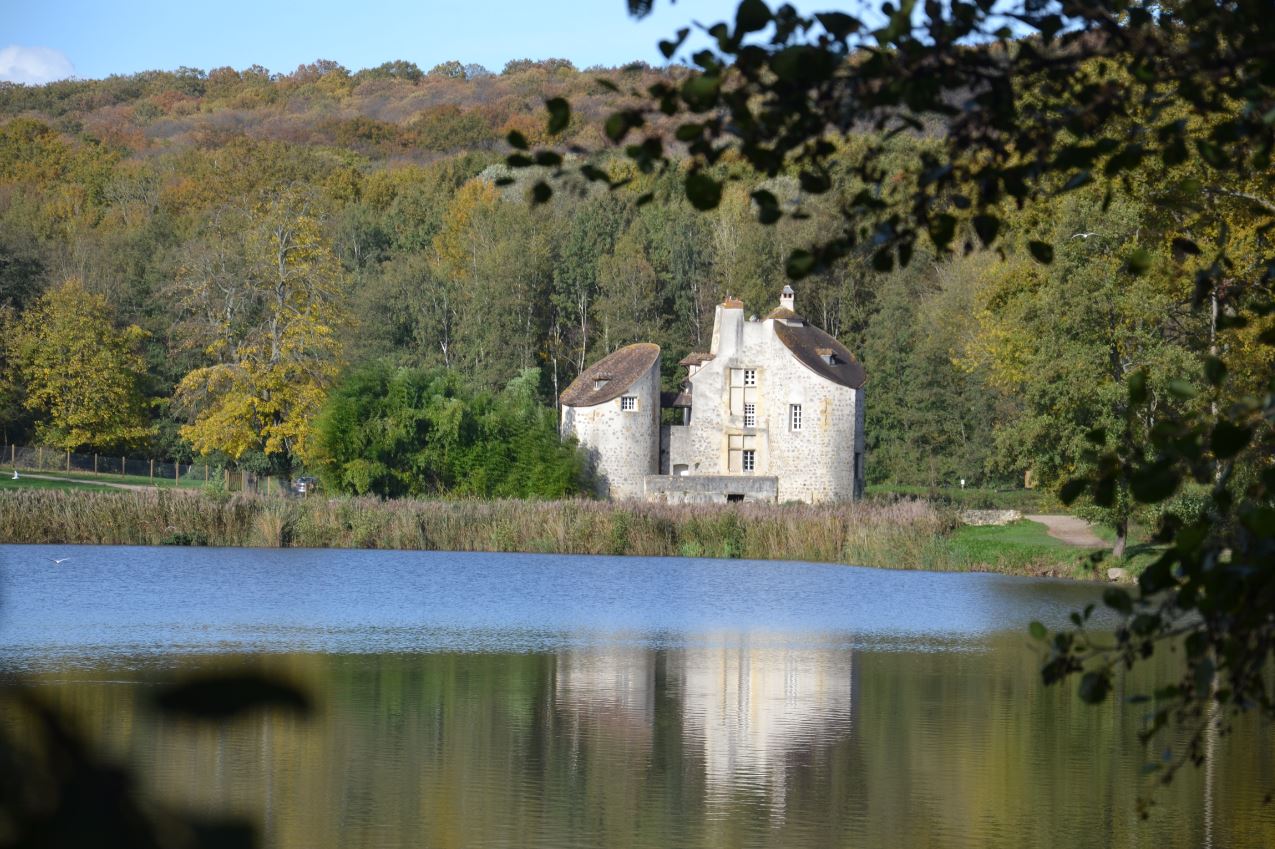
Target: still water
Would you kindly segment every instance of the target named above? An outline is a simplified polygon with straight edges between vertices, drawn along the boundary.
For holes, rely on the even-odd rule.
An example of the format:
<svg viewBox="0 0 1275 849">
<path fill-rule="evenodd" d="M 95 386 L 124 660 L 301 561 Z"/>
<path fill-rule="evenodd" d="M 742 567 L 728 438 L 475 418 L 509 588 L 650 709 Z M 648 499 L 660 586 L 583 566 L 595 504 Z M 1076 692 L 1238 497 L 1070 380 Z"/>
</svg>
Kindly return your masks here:
<svg viewBox="0 0 1275 849">
<path fill-rule="evenodd" d="M 0 546 L 0 661 L 31 679 L 109 755 L 137 767 L 151 794 L 175 806 L 253 817 L 271 847 L 999 847 L 1253 847 L 1275 845 L 1275 807 L 1262 799 L 1275 785 L 1275 749 L 1268 727 L 1249 722 L 1211 744 L 1209 762 L 1159 789 L 1139 771 L 1154 754 L 1136 743 L 1142 716 L 1136 704 L 1084 708 L 1069 689 L 1041 687 L 1025 625 L 1034 618 L 1056 625 L 1099 593 L 1094 587 L 1056 581 L 875 570 L 802 563 L 403 552 Z M 209 727 L 159 717 L 147 705 L 155 684 L 193 669 L 247 666 L 290 677 L 315 694 L 321 709 L 310 721 L 267 715 Z M 1172 669 L 1167 658 L 1121 688 L 1131 694 Z M 1146 822 L 1136 814 L 1140 795 L 1156 801 Z"/>
</svg>

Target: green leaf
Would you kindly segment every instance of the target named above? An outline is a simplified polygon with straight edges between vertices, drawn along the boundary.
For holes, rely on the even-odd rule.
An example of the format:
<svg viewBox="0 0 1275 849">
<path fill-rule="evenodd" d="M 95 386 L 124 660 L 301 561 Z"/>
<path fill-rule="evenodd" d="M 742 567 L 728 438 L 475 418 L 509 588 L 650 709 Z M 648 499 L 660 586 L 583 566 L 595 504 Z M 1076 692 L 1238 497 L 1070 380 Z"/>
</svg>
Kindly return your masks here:
<svg viewBox="0 0 1275 849">
<path fill-rule="evenodd" d="M 1083 492 L 1088 484 L 1087 480 L 1080 478 L 1076 478 L 1066 482 L 1060 489 L 1059 494 L 1059 498 L 1064 505 L 1071 505 Z"/>
<path fill-rule="evenodd" d="M 1031 240 L 1028 244 L 1029 251 L 1036 260 L 1041 263 L 1047 265 L 1053 262 L 1054 255 L 1054 247 L 1048 243 L 1036 240 Z"/>
<path fill-rule="evenodd" d="M 1181 237 L 1177 237 L 1172 240 L 1172 247 L 1175 254 L 1194 255 L 1201 255 L 1201 250 L 1194 241 Z"/>
<path fill-rule="evenodd" d="M 671 40 L 663 40 L 659 41 L 658 46 L 665 59 L 671 59 L 676 52 L 685 40 L 690 32 L 689 28 L 684 27 L 678 30 L 675 39 Z"/>
<path fill-rule="evenodd" d="M 1139 406 L 1145 402 L 1148 394 L 1147 389 L 1147 371 L 1144 369 L 1139 369 L 1129 374 L 1127 381 L 1128 395 L 1131 406 Z"/>
<path fill-rule="evenodd" d="M 1083 674 L 1079 687 L 1079 697 L 1088 704 L 1099 704 L 1105 700 L 1110 691 L 1111 684 L 1106 672 L 1091 671 Z"/>
<path fill-rule="evenodd" d="M 531 189 L 531 202 L 533 206 L 543 204 L 550 200 L 554 192 L 549 185 L 543 181 L 538 181 Z"/>
<path fill-rule="evenodd" d="M 564 98 L 556 97 L 545 101 L 549 116 L 547 128 L 551 135 L 559 134 L 569 126 L 571 114 L 569 103 Z"/>
<path fill-rule="evenodd" d="M 311 701 L 302 691 L 288 683 L 267 678 L 257 673 L 204 674 L 178 684 L 165 687 L 155 695 L 155 705 L 164 712 L 196 719 L 219 721 L 264 709 L 281 709 L 304 717 L 312 711 Z"/>
<path fill-rule="evenodd" d="M 838 12 L 815 13 L 815 17 L 830 35 L 839 40 L 844 40 L 861 28 L 861 21 L 847 14 Z"/>
<path fill-rule="evenodd" d="M 1136 500 L 1142 503 L 1157 503 L 1166 499 L 1175 493 L 1182 477 L 1167 458 L 1136 470 L 1130 475 L 1129 484 L 1131 493 Z"/>
<path fill-rule="evenodd" d="M 686 197 L 695 208 L 702 211 L 714 209 L 719 205 L 723 188 L 719 182 L 701 171 L 695 170 L 688 173 L 685 182 Z"/>
<path fill-rule="evenodd" d="M 984 247 L 990 247 L 997 237 L 1001 223 L 998 217 L 987 214 L 975 215 L 972 223 L 977 234 Z"/>
<path fill-rule="evenodd" d="M 1040 621 L 1032 621 L 1029 626 L 1029 632 L 1032 638 L 1041 641 L 1046 640 L 1048 631 Z"/>
<path fill-rule="evenodd" d="M 1196 389 L 1192 384 L 1185 380 L 1179 379 L 1168 380 L 1167 387 L 1169 393 L 1181 400 L 1190 400 L 1196 397 L 1198 393 Z"/>
<path fill-rule="evenodd" d="M 1131 614 L 1133 609 L 1133 604 L 1131 596 L 1127 591 L 1117 588 L 1107 588 L 1103 594 L 1103 601 L 1106 606 L 1122 614 L 1127 615 Z"/>
<path fill-rule="evenodd" d="M 951 214 L 941 214 L 931 219 L 929 223 L 929 235 L 935 246 L 941 250 L 947 247 L 955 235 L 956 219 Z"/>
<path fill-rule="evenodd" d="M 1235 456 L 1248 445 L 1253 435 L 1252 428 L 1237 425 L 1229 421 L 1222 420 L 1215 425 L 1211 439 L 1211 447 L 1214 454 L 1218 459 L 1229 459 Z"/>
<path fill-rule="evenodd" d="M 745 34 L 763 29 L 771 21 L 771 11 L 762 0 L 742 0 L 737 8 L 735 35 L 737 39 Z"/>
<path fill-rule="evenodd" d="M 534 158 L 537 165 L 545 167 L 553 167 L 560 166 L 563 160 L 561 155 L 553 151 L 541 151 L 536 154 Z"/>
<path fill-rule="evenodd" d="M 1152 263 L 1152 255 L 1149 251 L 1140 248 L 1132 252 L 1127 259 L 1126 264 L 1126 268 L 1128 272 L 1134 275 L 1140 275 L 1146 272 L 1150 267 Z"/>
<path fill-rule="evenodd" d="M 528 142 L 523 134 L 516 130 L 511 130 L 506 137 L 508 144 L 512 147 L 519 150 L 528 150 L 529 146 Z"/>
<path fill-rule="evenodd" d="M 815 257 L 808 251 L 797 249 L 790 254 L 786 264 L 786 272 L 788 277 L 795 280 L 801 279 L 807 276 L 813 271 L 815 263 Z"/>
<path fill-rule="evenodd" d="M 700 138 L 704 130 L 704 125 L 699 123 L 687 123 L 679 126 L 675 132 L 675 136 L 679 141 L 686 142 L 691 142 Z"/>
</svg>

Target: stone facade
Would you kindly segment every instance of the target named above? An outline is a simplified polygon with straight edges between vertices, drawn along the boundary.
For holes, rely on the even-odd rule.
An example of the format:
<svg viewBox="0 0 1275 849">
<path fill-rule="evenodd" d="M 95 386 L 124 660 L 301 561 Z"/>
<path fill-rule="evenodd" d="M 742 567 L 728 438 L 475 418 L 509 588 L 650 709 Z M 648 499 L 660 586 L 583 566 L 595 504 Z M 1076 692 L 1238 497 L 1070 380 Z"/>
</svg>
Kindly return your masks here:
<svg viewBox="0 0 1275 849">
<path fill-rule="evenodd" d="M 778 307 L 764 319 L 745 319 L 742 302 L 729 300 L 717 307 L 710 351 L 683 359 L 689 371 L 682 392 L 664 401 L 682 412 L 684 424 L 659 426 L 657 417 L 622 415 L 618 406 L 578 407 L 591 400 L 584 391 L 597 374 L 616 371 L 607 358 L 585 372 L 563 395 L 563 433 L 577 436 L 609 481 L 599 492 L 616 498 L 644 498 L 675 503 L 738 500 L 823 502 L 853 500 L 862 494 L 864 478 L 864 372 L 851 353 L 829 335 L 809 325 L 795 313 L 793 291 L 786 286 Z M 630 396 L 659 399 L 657 362 L 631 381 Z"/>
<path fill-rule="evenodd" d="M 660 380 L 658 346 L 649 345 L 624 348 L 601 361 L 581 375 L 585 387 L 597 387 L 585 401 L 592 401 L 601 395 L 610 396 L 596 402 L 570 406 L 563 403 L 560 432 L 564 437 L 575 437 L 587 453 L 596 484 L 596 495 L 616 499 L 642 499 L 644 492 L 644 477 L 657 472 L 659 459 Z"/>
</svg>

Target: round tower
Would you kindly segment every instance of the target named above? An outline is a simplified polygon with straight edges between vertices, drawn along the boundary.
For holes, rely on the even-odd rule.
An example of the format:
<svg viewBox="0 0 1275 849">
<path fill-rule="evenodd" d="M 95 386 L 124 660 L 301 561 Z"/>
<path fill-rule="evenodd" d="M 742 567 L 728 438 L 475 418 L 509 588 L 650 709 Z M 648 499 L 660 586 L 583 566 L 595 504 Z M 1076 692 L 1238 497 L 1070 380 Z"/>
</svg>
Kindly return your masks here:
<svg viewBox="0 0 1275 849">
<path fill-rule="evenodd" d="M 601 497 L 617 499 L 640 499 L 644 497 L 644 478 L 658 472 L 659 456 L 660 376 L 660 347 L 649 343 L 637 343 L 617 350 L 583 371 L 561 395 L 561 432 L 563 437 L 573 436 L 586 452 L 595 478 L 595 491 Z"/>
</svg>

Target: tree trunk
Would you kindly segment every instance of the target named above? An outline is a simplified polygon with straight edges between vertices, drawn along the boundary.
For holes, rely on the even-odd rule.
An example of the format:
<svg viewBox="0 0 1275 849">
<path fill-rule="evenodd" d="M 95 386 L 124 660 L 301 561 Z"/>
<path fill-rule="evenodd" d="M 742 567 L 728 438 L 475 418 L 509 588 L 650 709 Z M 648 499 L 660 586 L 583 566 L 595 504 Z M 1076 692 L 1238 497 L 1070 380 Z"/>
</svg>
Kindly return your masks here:
<svg viewBox="0 0 1275 849">
<path fill-rule="evenodd" d="M 1123 558 L 1127 544 L 1128 530 L 1128 518 L 1123 518 L 1116 521 L 1115 525 L 1116 535 L 1116 540 L 1112 552 L 1113 558 Z"/>
</svg>

